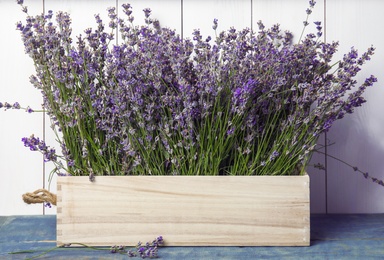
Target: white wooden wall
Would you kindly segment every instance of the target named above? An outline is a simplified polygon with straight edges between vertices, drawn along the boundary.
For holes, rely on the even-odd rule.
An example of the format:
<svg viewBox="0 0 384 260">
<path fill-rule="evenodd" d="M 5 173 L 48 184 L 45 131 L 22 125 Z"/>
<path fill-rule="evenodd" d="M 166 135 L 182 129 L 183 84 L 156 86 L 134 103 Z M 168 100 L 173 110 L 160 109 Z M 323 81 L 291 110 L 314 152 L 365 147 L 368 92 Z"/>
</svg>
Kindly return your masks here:
<svg viewBox="0 0 384 260">
<path fill-rule="evenodd" d="M 353 46 L 359 49 L 361 53 L 373 43 L 377 49 L 372 61 L 366 65 L 358 78 L 360 82 L 372 73 L 380 79 L 377 84 L 366 92 L 367 103 L 352 115 L 335 124 L 326 137 L 331 142 L 336 143 L 328 149 L 328 153 L 342 159 L 380 179 L 384 179 L 383 161 L 384 157 L 384 101 L 383 76 L 384 52 L 384 36 L 381 29 L 384 0 L 317 0 L 317 4 L 311 19 L 325 21 L 325 41 L 340 40 L 339 57 Z M 277 23 L 281 24 L 281 28 L 290 30 L 296 35 L 300 34 L 309 0 L 131 0 L 137 24 L 143 20 L 142 8 L 148 7 L 152 9 L 154 17 L 159 19 L 162 25 L 174 28 L 185 37 L 189 37 L 195 28 L 200 28 L 204 35 L 213 34 L 211 27 L 213 18 L 219 19 L 219 30 L 225 30 L 232 26 L 239 29 L 252 26 L 257 29 L 256 21 L 262 20 L 267 27 Z M 20 198 L 23 193 L 47 186 L 46 180 L 50 167 L 43 164 L 41 156 L 23 147 L 21 138 L 33 134 L 45 138 L 49 144 L 54 144 L 54 139 L 49 127 L 49 121 L 40 114 L 28 114 L 22 111 L 9 110 L 0 112 L 0 215 L 41 214 L 55 214 L 55 209 L 45 209 L 40 205 L 25 205 Z M 326 173 L 312 168 L 307 169 L 311 176 L 311 213 L 384 213 L 384 188 L 365 179 L 359 174 L 339 162 L 328 158 Z M 38 91 L 33 88 L 29 82 L 29 77 L 34 71 L 32 61 L 25 55 L 19 33 L 15 28 L 15 23 L 20 20 L 24 20 L 24 15 L 14 0 L 0 0 L 0 102 L 18 102 L 23 105 L 38 108 L 42 101 Z M 63 10 L 70 13 L 73 21 L 74 35 L 81 33 L 83 29 L 94 26 L 93 14 L 100 13 L 106 21 L 106 7 L 124 4 L 123 0 L 25 0 L 31 14 L 40 13 L 44 10 Z M 313 162 L 324 162 L 324 156 L 314 155 Z M 55 184 L 50 188 L 55 192 Z M 324 135 L 320 141 L 325 142 Z"/>
</svg>

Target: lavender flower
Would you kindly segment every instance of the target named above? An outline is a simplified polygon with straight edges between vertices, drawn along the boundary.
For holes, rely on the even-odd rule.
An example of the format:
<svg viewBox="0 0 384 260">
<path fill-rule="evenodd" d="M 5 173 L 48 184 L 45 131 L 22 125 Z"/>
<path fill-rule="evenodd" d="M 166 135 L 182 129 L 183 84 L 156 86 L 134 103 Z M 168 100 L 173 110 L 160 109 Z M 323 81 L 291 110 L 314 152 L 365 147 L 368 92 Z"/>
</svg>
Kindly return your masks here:
<svg viewBox="0 0 384 260">
<path fill-rule="evenodd" d="M 277 157 L 279 156 L 279 152 L 275 151 L 272 151 L 274 152 L 270 155 L 269 160 L 272 161 Z"/>
<path fill-rule="evenodd" d="M 213 27 L 212 25 L 213 30 L 216 30 L 218 26 L 218 19 L 215 18 L 213 21 Z"/>
<path fill-rule="evenodd" d="M 26 137 L 22 138 L 22 142 L 23 142 L 25 147 L 30 147 L 28 148 L 32 151 L 37 151 L 41 152 L 44 156 L 44 160 L 45 162 L 52 161 L 56 161 L 57 159 L 57 157 L 55 149 L 51 148 L 48 147 L 43 140 L 41 140 L 38 138 L 34 137 L 34 135 L 32 135 L 28 138 Z"/>
</svg>

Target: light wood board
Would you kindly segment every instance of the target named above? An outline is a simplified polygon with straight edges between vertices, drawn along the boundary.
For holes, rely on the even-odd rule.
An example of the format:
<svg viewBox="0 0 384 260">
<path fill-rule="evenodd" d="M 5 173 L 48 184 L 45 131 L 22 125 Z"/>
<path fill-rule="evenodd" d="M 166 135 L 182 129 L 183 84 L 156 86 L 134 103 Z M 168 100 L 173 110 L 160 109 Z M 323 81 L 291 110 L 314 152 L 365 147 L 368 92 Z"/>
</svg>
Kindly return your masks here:
<svg viewBox="0 0 384 260">
<path fill-rule="evenodd" d="M 310 240 L 309 176 L 303 176 L 97 176 L 95 182 L 90 182 L 88 177 L 58 177 L 57 190 L 58 201 L 57 208 L 57 244 L 80 243 L 96 246 L 123 245 L 135 245 L 139 241 L 152 241 L 155 237 L 162 235 L 167 246 L 309 246 Z"/>
</svg>

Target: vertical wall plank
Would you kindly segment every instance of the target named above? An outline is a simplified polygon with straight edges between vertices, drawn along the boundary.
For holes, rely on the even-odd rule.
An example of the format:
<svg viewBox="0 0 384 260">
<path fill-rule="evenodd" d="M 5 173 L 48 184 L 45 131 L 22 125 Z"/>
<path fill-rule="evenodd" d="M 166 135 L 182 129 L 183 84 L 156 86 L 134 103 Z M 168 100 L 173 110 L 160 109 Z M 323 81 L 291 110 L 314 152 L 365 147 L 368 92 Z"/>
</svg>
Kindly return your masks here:
<svg viewBox="0 0 384 260">
<path fill-rule="evenodd" d="M 1 147 L 0 152 L 0 174 L 1 178 L 0 185 L 0 215 L 21 214 L 41 214 L 42 209 L 41 205 L 37 206 L 30 206 L 23 203 L 21 196 L 23 193 L 34 190 L 41 187 L 42 181 L 42 159 L 41 155 L 24 147 L 21 138 L 28 137 L 32 134 L 40 137 L 42 133 L 42 117 L 40 113 L 29 114 L 21 110 L 10 110 L 5 112 L 2 108 L 0 111 L 0 143 Z M 14 1 L 6 1 L 2 0 L 0 3 L 0 33 L 2 36 L 0 51 L 0 76 L 1 80 L 0 89 L 0 102 L 18 102 L 23 106 L 30 106 L 35 108 L 39 108 L 42 101 L 38 90 L 34 89 L 29 82 L 29 76 L 33 73 L 34 69 L 32 60 L 24 53 L 24 47 L 21 39 L 20 32 L 16 30 L 16 22 L 25 20 L 26 15 L 21 10 L 20 6 Z M 42 12 L 42 0 L 30 2 L 28 6 L 31 13 L 37 14 Z"/>
<path fill-rule="evenodd" d="M 336 143 L 329 148 L 329 153 L 338 157 L 379 179 L 384 179 L 384 174 L 382 162 L 384 157 L 384 141 L 383 134 L 384 124 L 383 103 L 384 91 L 382 87 L 383 81 L 382 63 L 384 59 L 384 37 L 379 28 L 382 21 L 384 2 L 377 0 L 352 0 L 347 2 L 340 0 L 327 1 L 328 40 L 339 40 L 340 44 L 338 58 L 343 54 L 348 52 L 353 45 L 361 54 L 372 44 L 377 48 L 372 60 L 365 65 L 357 78 L 358 82 L 362 83 L 366 77 L 372 74 L 378 77 L 378 82 L 364 94 L 367 101 L 362 107 L 356 109 L 353 115 L 348 115 L 342 120 L 334 124 L 329 134 L 329 139 Z M 329 164 L 329 180 L 328 184 L 329 194 L 329 207 L 331 213 L 380 213 L 384 212 L 384 204 L 381 200 L 384 196 L 384 188 L 365 179 L 361 174 L 338 162 L 330 159 Z"/>
</svg>

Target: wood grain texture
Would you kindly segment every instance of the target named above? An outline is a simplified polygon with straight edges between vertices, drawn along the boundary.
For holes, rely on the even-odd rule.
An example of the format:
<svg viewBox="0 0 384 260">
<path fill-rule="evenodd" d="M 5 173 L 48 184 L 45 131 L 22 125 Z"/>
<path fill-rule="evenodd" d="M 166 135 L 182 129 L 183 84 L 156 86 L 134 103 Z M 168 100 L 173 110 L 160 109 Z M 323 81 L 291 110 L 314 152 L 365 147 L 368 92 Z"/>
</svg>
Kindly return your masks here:
<svg viewBox="0 0 384 260">
<path fill-rule="evenodd" d="M 57 245 L 77 242 L 96 246 L 117 244 L 134 245 L 139 241 L 151 241 L 157 236 L 162 235 L 169 246 L 307 246 L 310 242 L 309 217 L 309 176 L 260 176 L 254 177 L 224 176 L 99 176 L 93 184 L 85 177 L 58 177 L 57 234 Z"/>
</svg>

